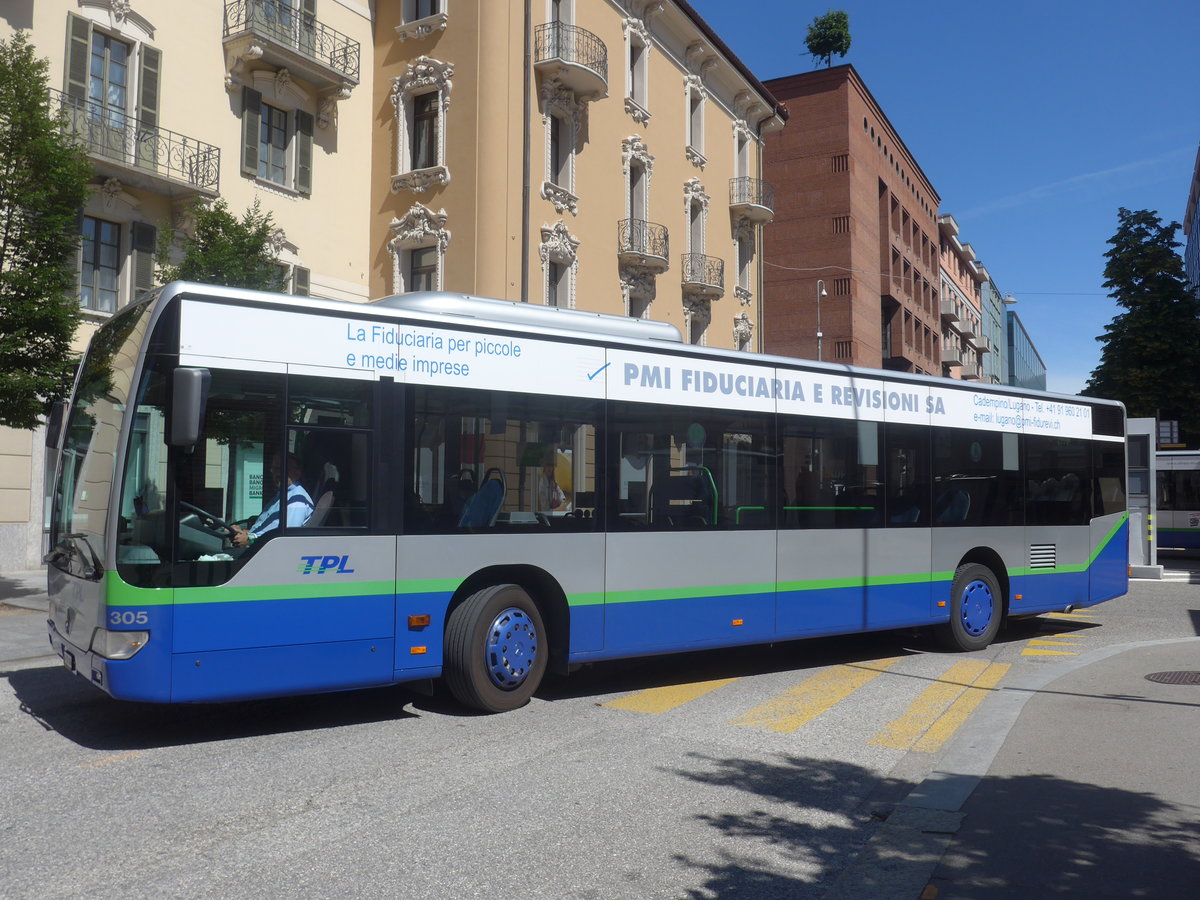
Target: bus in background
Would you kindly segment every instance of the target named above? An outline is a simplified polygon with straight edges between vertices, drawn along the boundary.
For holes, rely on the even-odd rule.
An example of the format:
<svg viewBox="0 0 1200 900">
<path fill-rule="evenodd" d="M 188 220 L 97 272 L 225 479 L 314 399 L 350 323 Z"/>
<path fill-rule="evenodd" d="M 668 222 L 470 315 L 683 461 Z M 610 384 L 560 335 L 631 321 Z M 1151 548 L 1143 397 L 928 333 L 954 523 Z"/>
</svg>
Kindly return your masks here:
<svg viewBox="0 0 1200 900">
<path fill-rule="evenodd" d="M 1200 550 L 1200 450 L 1176 450 L 1156 452 L 1157 480 L 1156 545 L 1159 550 L 1168 549 Z"/>
<path fill-rule="evenodd" d="M 949 650 L 979 650 L 993 641 L 1005 618 L 1093 605 L 1126 592 L 1125 411 L 1116 403 L 685 345 L 672 325 L 444 293 L 407 294 L 361 305 L 174 282 L 116 315 L 97 332 L 82 363 L 61 443 L 49 555 L 49 639 L 66 666 L 114 697 L 161 702 L 232 700 L 443 679 L 460 703 L 490 713 L 524 705 L 547 670 L 598 660 L 884 629 L 929 627 Z"/>
</svg>

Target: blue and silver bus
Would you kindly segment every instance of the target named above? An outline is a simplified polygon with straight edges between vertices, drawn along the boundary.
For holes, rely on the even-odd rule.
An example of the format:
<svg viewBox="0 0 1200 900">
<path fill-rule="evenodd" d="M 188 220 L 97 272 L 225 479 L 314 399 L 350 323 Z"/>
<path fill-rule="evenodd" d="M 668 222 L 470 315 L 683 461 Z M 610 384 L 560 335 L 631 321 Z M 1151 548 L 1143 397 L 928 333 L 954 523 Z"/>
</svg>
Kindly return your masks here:
<svg viewBox="0 0 1200 900">
<path fill-rule="evenodd" d="M 1175 450 L 1156 452 L 1157 484 L 1155 535 L 1158 549 L 1200 550 L 1200 450 Z"/>
<path fill-rule="evenodd" d="M 442 679 L 461 704 L 498 712 L 525 704 L 547 671 L 599 660 L 885 629 L 928 627 L 949 650 L 982 650 L 1007 618 L 1093 605 L 1127 591 L 1124 412 L 1118 403 L 686 345 L 668 324 L 442 293 L 415 293 L 360 305 L 174 282 L 116 315 L 97 331 L 82 362 L 61 440 L 49 554 L 50 642 L 69 668 L 116 698 L 168 702 L 234 700 Z"/>
</svg>

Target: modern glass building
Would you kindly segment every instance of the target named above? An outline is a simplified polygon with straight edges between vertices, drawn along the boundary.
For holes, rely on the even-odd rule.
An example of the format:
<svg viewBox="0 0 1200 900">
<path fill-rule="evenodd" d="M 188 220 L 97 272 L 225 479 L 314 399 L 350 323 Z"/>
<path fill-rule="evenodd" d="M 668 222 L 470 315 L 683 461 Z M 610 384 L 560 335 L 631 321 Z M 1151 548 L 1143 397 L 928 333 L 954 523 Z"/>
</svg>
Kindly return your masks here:
<svg viewBox="0 0 1200 900">
<path fill-rule="evenodd" d="M 1045 390 L 1047 384 L 1045 364 L 1036 349 L 1017 313 L 1009 308 L 1005 313 L 1007 364 L 1006 384 L 1027 389 Z"/>
</svg>

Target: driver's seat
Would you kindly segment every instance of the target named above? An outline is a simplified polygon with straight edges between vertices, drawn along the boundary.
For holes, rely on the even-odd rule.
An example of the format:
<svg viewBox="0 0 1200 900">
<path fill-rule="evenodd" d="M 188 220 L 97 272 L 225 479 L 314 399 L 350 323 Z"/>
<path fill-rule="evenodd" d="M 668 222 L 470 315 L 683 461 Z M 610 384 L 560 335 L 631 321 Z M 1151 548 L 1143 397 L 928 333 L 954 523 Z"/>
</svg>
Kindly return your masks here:
<svg viewBox="0 0 1200 900">
<path fill-rule="evenodd" d="M 304 527 L 319 527 L 323 525 L 324 521 L 327 517 L 332 506 L 334 497 L 332 490 L 327 490 L 317 499 L 312 512 Z"/>
</svg>

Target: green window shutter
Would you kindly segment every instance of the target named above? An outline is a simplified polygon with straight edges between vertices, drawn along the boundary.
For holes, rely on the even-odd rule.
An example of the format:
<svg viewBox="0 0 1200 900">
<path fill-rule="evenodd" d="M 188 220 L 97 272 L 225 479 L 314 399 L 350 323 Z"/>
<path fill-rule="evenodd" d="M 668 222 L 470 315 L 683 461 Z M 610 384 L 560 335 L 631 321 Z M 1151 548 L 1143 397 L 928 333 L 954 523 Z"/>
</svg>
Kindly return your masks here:
<svg viewBox="0 0 1200 900">
<path fill-rule="evenodd" d="M 314 116 L 310 113 L 303 111 L 297 111 L 296 115 L 297 139 L 297 167 L 296 190 L 302 193 L 311 194 L 312 188 L 313 143 L 314 123 Z"/>
<path fill-rule="evenodd" d="M 310 282 L 310 270 L 306 268 L 298 266 L 292 266 L 292 294 L 298 296 L 309 296 Z"/>
<path fill-rule="evenodd" d="M 154 287 L 154 256 L 157 239 L 157 229 L 148 223 L 134 222 L 132 226 L 133 274 L 133 296 L 135 303 L 147 291 Z"/>
<path fill-rule="evenodd" d="M 261 108 L 262 98 L 261 93 L 244 86 L 242 94 L 242 132 L 243 152 L 241 168 L 242 173 L 257 178 L 259 161 L 258 157 L 261 126 Z"/>
<path fill-rule="evenodd" d="M 88 20 L 68 12 L 67 59 L 65 82 L 65 93 L 71 98 L 81 104 L 86 103 L 90 50 L 91 24 Z"/>
<path fill-rule="evenodd" d="M 141 50 L 141 62 L 139 83 L 138 116 L 139 124 L 142 129 L 153 129 L 158 127 L 159 103 L 159 92 L 162 52 L 148 45 L 143 44 Z"/>
</svg>

